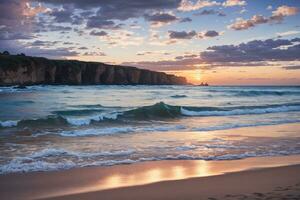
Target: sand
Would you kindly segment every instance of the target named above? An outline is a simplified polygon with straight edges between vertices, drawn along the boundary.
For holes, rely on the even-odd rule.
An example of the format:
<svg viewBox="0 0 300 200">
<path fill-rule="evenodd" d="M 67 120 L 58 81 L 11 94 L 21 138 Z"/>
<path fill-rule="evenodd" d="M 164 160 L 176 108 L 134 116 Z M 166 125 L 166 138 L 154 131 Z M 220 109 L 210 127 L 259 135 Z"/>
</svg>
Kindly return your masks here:
<svg viewBox="0 0 300 200">
<path fill-rule="evenodd" d="M 247 159 L 230 161 L 161 161 L 140 163 L 129 165 L 123 165 L 108 167 L 90 167 L 52 172 L 40 172 L 0 175 L 0 198 L 6 200 L 14 200 L 41 199 L 48 200 L 69 199 L 92 200 L 96 199 L 111 200 L 118 199 L 127 200 L 142 199 L 147 200 L 160 199 L 164 200 L 173 199 L 211 199 L 300 199 L 300 156 L 284 156 L 280 157 L 250 158 Z"/>
</svg>

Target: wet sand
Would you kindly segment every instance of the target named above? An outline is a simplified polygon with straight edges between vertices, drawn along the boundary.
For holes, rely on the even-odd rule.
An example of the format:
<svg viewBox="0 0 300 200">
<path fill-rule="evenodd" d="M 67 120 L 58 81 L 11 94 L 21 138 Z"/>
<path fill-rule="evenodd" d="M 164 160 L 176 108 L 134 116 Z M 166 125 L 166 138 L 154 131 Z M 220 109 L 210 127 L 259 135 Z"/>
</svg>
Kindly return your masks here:
<svg viewBox="0 0 300 200">
<path fill-rule="evenodd" d="M 164 200 L 171 199 L 211 199 L 300 199 L 300 156 L 284 156 L 280 157 L 272 157 L 250 158 L 241 160 L 225 161 L 165 161 L 147 162 L 128 165 L 123 165 L 107 167 L 90 167 L 52 172 L 37 172 L 21 174 L 0 175 L 0 195 L 1 199 L 10 200 L 45 199 L 49 200 L 68 199 L 77 200 L 75 199 L 86 200 L 107 199 L 111 200 L 118 199 L 143 199 L 147 200 L 160 199 Z"/>
</svg>

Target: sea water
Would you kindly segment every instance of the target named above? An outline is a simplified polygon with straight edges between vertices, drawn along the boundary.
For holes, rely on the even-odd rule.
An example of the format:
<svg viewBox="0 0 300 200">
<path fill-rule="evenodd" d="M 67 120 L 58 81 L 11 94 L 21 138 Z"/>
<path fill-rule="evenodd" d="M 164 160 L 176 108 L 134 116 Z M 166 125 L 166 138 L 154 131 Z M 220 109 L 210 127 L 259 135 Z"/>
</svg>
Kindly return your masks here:
<svg viewBox="0 0 300 200">
<path fill-rule="evenodd" d="M 260 156 L 292 155 L 300 153 L 300 130 L 293 128 L 281 131 L 279 135 L 267 134 L 262 127 L 270 127 L 279 125 L 300 124 L 300 87 L 267 87 L 263 86 L 251 87 L 228 87 L 165 86 L 49 86 L 31 86 L 26 89 L 15 89 L 11 87 L 0 87 L 0 174 L 22 172 L 57 170 L 90 166 L 107 166 L 119 164 L 128 164 L 145 161 L 168 160 L 229 160 Z M 241 128 L 254 132 L 254 135 L 240 135 L 235 131 Z"/>
</svg>

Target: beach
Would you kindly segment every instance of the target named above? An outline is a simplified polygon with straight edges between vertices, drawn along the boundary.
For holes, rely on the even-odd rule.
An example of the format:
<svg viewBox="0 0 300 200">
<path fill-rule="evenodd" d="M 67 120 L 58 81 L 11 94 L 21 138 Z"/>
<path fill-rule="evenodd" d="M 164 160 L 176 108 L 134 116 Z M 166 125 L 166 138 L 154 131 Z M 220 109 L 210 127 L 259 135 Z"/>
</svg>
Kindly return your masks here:
<svg viewBox="0 0 300 200">
<path fill-rule="evenodd" d="M 227 161 L 162 161 L 107 167 L 94 167 L 52 172 L 36 172 L 21 174 L 0 175 L 0 196 L 5 200 L 29 199 L 60 200 L 77 199 L 83 200 L 106 199 L 220 199 L 295 199 L 300 198 L 300 156 L 282 156 L 284 157 L 250 158 L 241 160 Z"/>
</svg>

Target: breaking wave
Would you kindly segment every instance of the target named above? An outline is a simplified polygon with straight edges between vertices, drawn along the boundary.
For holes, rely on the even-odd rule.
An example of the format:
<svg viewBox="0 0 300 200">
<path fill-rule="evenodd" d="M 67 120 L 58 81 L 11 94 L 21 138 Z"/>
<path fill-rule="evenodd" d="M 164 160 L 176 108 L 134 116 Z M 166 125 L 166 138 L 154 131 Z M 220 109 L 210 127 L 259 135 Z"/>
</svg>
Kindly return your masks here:
<svg viewBox="0 0 300 200">
<path fill-rule="evenodd" d="M 294 112 L 300 111 L 300 103 L 277 104 L 260 106 L 249 106 L 227 107 L 200 107 L 178 106 L 169 105 L 162 102 L 160 102 L 153 105 L 140 107 L 126 110 L 118 108 L 114 111 L 107 112 L 109 111 L 102 112 L 103 109 L 95 109 L 56 111 L 54 115 L 51 115 L 45 118 L 33 119 L 27 119 L 16 121 L 10 120 L 4 121 L 0 121 L 0 127 L 7 127 L 22 126 L 20 127 L 37 126 L 64 125 L 79 126 L 88 125 L 94 122 L 122 120 L 125 121 L 130 120 L 134 121 L 145 120 L 166 120 L 174 118 L 183 117 L 225 116 L 242 115 L 266 114 L 271 113 Z"/>
</svg>

